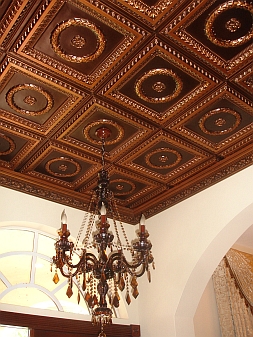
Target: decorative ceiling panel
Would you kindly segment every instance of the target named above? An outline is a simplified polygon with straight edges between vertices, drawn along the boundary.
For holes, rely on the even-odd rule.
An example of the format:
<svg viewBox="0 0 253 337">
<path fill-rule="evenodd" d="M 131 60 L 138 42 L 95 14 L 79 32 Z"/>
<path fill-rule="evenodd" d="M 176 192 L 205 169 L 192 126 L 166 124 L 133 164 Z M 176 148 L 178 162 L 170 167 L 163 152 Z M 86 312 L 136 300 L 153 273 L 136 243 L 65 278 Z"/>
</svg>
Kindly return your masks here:
<svg viewBox="0 0 253 337">
<path fill-rule="evenodd" d="M 69 144 L 80 149 L 84 149 L 94 155 L 101 156 L 101 141 L 96 134 L 96 129 L 103 127 L 109 128 L 112 133 L 111 137 L 105 143 L 109 162 L 112 158 L 114 162 L 119 156 L 122 157 L 123 153 L 128 153 L 130 149 L 134 147 L 145 140 L 149 134 L 155 130 L 155 127 L 134 117 L 119 109 L 117 109 L 111 105 L 99 100 L 91 100 L 69 120 L 60 131 L 56 138 L 64 143 Z"/>
<path fill-rule="evenodd" d="M 196 172 L 196 166 L 201 166 L 202 170 L 206 166 L 210 165 L 214 159 L 205 151 L 201 151 L 197 148 L 181 140 L 181 139 L 164 132 L 165 131 L 160 131 L 153 136 L 146 142 L 137 147 L 131 152 L 123 158 L 120 164 L 129 168 L 129 167 L 142 174 L 164 183 L 170 187 L 177 184 Z"/>
<path fill-rule="evenodd" d="M 47 68 L 84 86 L 93 87 L 102 80 L 104 76 L 111 72 L 116 64 L 122 61 L 130 51 L 134 49 L 147 33 L 114 11 L 98 2 L 94 5 L 86 1 L 63 1 L 59 0 L 46 3 L 37 11 L 36 20 L 32 19 L 24 31 L 22 36 L 18 41 L 14 50 L 19 54 Z"/>
<path fill-rule="evenodd" d="M 78 105 L 85 95 L 80 90 L 76 90 L 69 85 L 57 80 L 50 75 L 36 69 L 23 62 L 10 58 L 5 62 L 0 79 L 0 109 L 2 118 L 8 120 L 12 120 L 19 125 L 24 125 L 28 128 L 47 134 L 56 124 L 65 119 L 67 114 Z"/>
<path fill-rule="evenodd" d="M 122 220 L 133 224 L 137 223 L 141 214 L 150 217 L 253 164 L 253 75 L 252 71 L 253 33 L 253 1 L 223 0 L 140 0 L 136 1 L 122 0 L 16 0 L 12 1 L 0 1 L 0 182 L 2 186 L 77 208 L 87 210 L 91 194 L 97 183 L 97 175 L 102 166 L 100 140 L 97 134 L 98 127 L 108 127 L 112 132 L 106 140 L 104 161 Z"/>
<path fill-rule="evenodd" d="M 164 122 L 175 115 L 183 111 L 196 100 L 214 87 L 220 81 L 209 75 L 200 67 L 186 57 L 162 42 L 158 40 L 152 40 L 138 55 L 134 55 L 133 59 L 126 65 L 122 71 L 115 75 L 113 79 L 101 92 L 105 96 L 111 98 L 115 101 L 122 103 L 125 107 L 130 107 L 137 112 L 139 116 L 148 117 L 157 122 Z"/>
<path fill-rule="evenodd" d="M 166 37 L 171 38 L 179 45 L 186 49 L 199 58 L 218 70 L 226 74 L 231 74 L 238 70 L 241 66 L 253 61 L 252 60 L 253 51 L 252 47 L 253 25 L 253 8 L 252 1 L 225 1 L 221 0 L 217 1 L 213 0 L 211 1 L 207 0 L 205 1 L 193 1 L 185 8 L 181 11 L 179 15 L 170 22 L 162 32 Z"/>
<path fill-rule="evenodd" d="M 38 151 L 34 155 L 21 170 L 22 173 L 28 174 L 41 180 L 44 180 L 52 183 L 58 185 L 73 189 L 80 186 L 82 182 L 93 174 L 98 172 L 99 168 L 101 168 L 101 164 L 97 161 L 87 155 L 84 154 L 49 141 Z"/>
<path fill-rule="evenodd" d="M 227 148 L 234 145 L 237 142 L 242 139 L 251 139 L 253 132 L 253 103 L 228 86 L 223 86 L 196 106 L 191 110 L 187 111 L 184 115 L 180 117 L 170 125 L 170 129 L 182 135 L 208 149 L 220 154 Z"/>
</svg>

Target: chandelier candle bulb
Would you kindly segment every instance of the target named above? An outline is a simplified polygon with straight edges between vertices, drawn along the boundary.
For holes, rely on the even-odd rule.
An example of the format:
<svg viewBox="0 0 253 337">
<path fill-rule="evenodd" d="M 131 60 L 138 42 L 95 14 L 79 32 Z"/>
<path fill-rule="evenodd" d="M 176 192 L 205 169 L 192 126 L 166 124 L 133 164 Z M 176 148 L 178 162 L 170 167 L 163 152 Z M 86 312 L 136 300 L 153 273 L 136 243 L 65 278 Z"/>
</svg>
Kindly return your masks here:
<svg viewBox="0 0 253 337">
<path fill-rule="evenodd" d="M 106 221 L 106 208 L 103 202 L 102 201 L 102 205 L 100 210 L 101 218 L 101 223 L 105 223 Z"/>
<path fill-rule="evenodd" d="M 64 209 L 61 215 L 61 228 L 63 233 L 67 231 L 67 217 L 65 211 Z"/>
<path fill-rule="evenodd" d="M 145 233 L 145 217 L 143 213 L 140 220 L 140 229 L 141 233 Z"/>
</svg>

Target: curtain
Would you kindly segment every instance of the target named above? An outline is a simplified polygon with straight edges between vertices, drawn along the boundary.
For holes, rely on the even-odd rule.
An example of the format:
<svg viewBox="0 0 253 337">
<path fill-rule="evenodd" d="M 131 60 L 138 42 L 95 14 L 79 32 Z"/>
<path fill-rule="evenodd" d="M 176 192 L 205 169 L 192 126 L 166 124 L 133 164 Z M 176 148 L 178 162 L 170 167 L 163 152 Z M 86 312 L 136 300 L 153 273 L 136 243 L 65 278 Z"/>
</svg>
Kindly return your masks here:
<svg viewBox="0 0 253 337">
<path fill-rule="evenodd" d="M 213 275 L 213 282 L 215 291 L 222 336 L 223 337 L 253 337 L 253 260 L 253 256 L 249 254 L 236 250 L 230 249 L 218 266 Z"/>
</svg>

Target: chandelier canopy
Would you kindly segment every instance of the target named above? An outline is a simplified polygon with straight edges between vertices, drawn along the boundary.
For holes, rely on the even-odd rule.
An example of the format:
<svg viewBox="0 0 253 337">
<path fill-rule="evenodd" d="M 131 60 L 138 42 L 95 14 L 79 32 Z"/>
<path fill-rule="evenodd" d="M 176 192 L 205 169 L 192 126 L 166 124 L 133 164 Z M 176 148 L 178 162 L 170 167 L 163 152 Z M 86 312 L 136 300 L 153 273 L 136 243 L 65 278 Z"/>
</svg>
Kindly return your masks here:
<svg viewBox="0 0 253 337">
<path fill-rule="evenodd" d="M 56 253 L 52 260 L 52 264 L 54 264 L 56 269 L 53 280 L 57 284 L 59 280 L 58 269 L 62 275 L 68 279 L 67 297 L 71 297 L 73 293 L 72 290 L 73 280 L 79 285 L 78 304 L 80 300 L 80 291 L 84 291 L 84 297 L 90 309 L 93 324 L 99 324 L 101 331 L 99 337 L 106 337 L 103 329 L 104 325 L 112 323 L 113 308 L 119 308 L 120 302 L 119 290 L 125 290 L 125 296 L 127 304 L 131 304 L 130 287 L 132 288 L 132 295 L 135 299 L 139 295 L 137 278 L 142 276 L 146 271 L 149 282 L 151 281 L 150 268 L 150 264 L 154 265 L 154 260 L 151 252 L 152 244 L 148 239 L 149 234 L 145 227 L 145 219 L 144 215 L 141 216 L 139 229 L 137 232 L 137 238 L 130 243 L 122 223 L 120 217 L 115 199 L 113 194 L 109 187 L 109 181 L 108 172 L 105 168 L 105 144 L 107 139 L 112 135 L 108 128 L 102 127 L 96 130 L 97 137 L 101 140 L 102 148 L 102 168 L 98 176 L 98 183 L 92 194 L 88 212 L 86 212 L 78 234 L 75 244 L 69 240 L 70 232 L 67 226 L 67 217 L 65 211 L 62 212 L 61 221 L 61 227 L 58 231 L 59 238 L 55 245 Z M 112 221 L 114 231 L 111 231 L 108 217 Z M 84 234 L 81 245 L 79 243 Z"/>
</svg>

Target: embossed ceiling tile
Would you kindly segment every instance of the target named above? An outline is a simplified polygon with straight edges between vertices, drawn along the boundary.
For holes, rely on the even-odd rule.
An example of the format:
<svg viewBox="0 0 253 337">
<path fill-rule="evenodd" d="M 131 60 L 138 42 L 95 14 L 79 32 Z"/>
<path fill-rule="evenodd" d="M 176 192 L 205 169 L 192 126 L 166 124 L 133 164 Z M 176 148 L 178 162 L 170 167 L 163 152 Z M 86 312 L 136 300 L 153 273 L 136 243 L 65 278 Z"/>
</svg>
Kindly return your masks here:
<svg viewBox="0 0 253 337">
<path fill-rule="evenodd" d="M 11 120 L 19 125 L 22 125 L 28 128 L 42 133 L 47 134 L 56 126 L 60 119 L 64 119 L 69 113 L 73 109 L 79 104 L 86 94 L 49 75 L 15 59 L 10 59 L 2 67 L 2 73 L 0 77 L 0 103 L 1 117 L 7 120 Z"/>
<path fill-rule="evenodd" d="M 24 160 L 28 155 L 35 147 L 42 138 L 37 135 L 33 134 L 23 129 L 5 122 L 5 121 L 0 119 L 0 166 L 9 168 L 13 170 L 17 168 Z"/>
<path fill-rule="evenodd" d="M 115 199 L 117 200 L 117 204 L 131 209 L 134 206 L 139 205 L 139 202 L 145 198 L 149 199 L 160 193 L 164 190 L 164 186 L 158 182 L 152 180 L 148 178 L 142 177 L 122 168 L 115 166 L 108 168 L 110 183 L 110 189 L 114 194 Z M 97 185 L 97 179 L 96 179 L 83 186 L 80 190 L 80 192 L 87 192 L 87 190 L 93 190 Z"/>
<path fill-rule="evenodd" d="M 137 147 L 120 161 L 119 164 L 130 169 L 162 182 L 166 182 L 169 186 L 173 186 L 184 180 L 194 174 L 197 169 L 207 167 L 215 160 L 206 152 L 167 133 L 163 131 L 160 131 L 151 137 L 144 143 Z"/>
<path fill-rule="evenodd" d="M 194 0 L 185 8 L 163 29 L 162 34 L 172 39 L 181 46 L 192 52 L 196 57 L 220 71 L 226 74 L 232 74 L 247 63 L 252 62 L 253 48 L 252 49 L 253 25 L 253 6 L 251 0 L 241 1 L 232 1 L 216 0 L 196 1 Z"/>
<path fill-rule="evenodd" d="M 19 54 L 61 75 L 88 87 L 95 86 L 120 62 L 140 43 L 147 34 L 146 32 L 117 13 L 113 10 L 98 1 L 94 3 L 86 1 L 63 1 L 57 0 L 44 5 L 39 9 L 35 20 L 30 22 L 16 46 L 14 50 Z"/>
<path fill-rule="evenodd" d="M 106 127 L 110 129 L 112 133 L 110 137 L 106 141 L 106 152 L 109 153 L 110 160 L 114 160 L 120 156 L 122 156 L 132 148 L 143 141 L 155 128 L 147 123 L 140 120 L 131 115 L 104 102 L 99 100 L 91 100 L 79 111 L 65 125 L 55 137 L 62 142 L 76 147 L 97 155 L 101 157 L 101 141 L 96 134 L 96 130 L 101 127 Z"/>
<path fill-rule="evenodd" d="M 249 66 L 245 68 L 234 76 L 230 80 L 238 85 L 242 89 L 246 90 L 250 95 L 250 99 L 251 98 L 253 97 L 253 66 L 251 63 Z"/>
<path fill-rule="evenodd" d="M 133 109 L 140 116 L 147 117 L 157 122 L 165 122 L 174 115 L 183 111 L 198 98 L 206 92 L 216 86 L 219 81 L 186 57 L 160 41 L 154 40 L 149 44 L 124 67 L 101 91 L 100 93 L 117 102 L 122 104 L 127 108 Z"/>
<path fill-rule="evenodd" d="M 6 0 L 4 1 L 0 1 L 0 44 L 1 48 L 5 48 L 12 36 L 15 35 L 20 25 L 25 19 L 25 17 L 29 11 L 31 11 L 32 6 L 35 4 L 36 0 L 30 1 L 32 0 L 24 0 L 18 1 Z"/>
<path fill-rule="evenodd" d="M 252 137 L 253 123 L 253 103 L 228 86 L 223 86 L 218 90 L 210 95 L 204 100 L 193 108 L 177 119 L 168 127 L 170 129 L 198 144 L 217 153 L 233 146 L 233 152 L 235 149 L 233 145 L 237 142 L 237 149 L 241 146 L 245 146 L 247 142 L 250 142 Z M 244 142 L 239 142 L 244 138 Z"/>
<path fill-rule="evenodd" d="M 150 26 L 155 27 L 162 23 L 169 15 L 173 15 L 173 13 L 178 7 L 180 5 L 186 1 L 182 0 L 141 0 L 132 1 L 130 0 L 118 0 L 116 3 L 119 7 L 128 12 L 140 20 L 144 23 Z M 115 3 L 114 1 L 110 0 L 111 2 Z"/>
<path fill-rule="evenodd" d="M 29 175 L 41 180 L 61 186 L 73 189 L 81 185 L 85 179 L 88 179 L 100 169 L 101 165 L 96 159 L 92 158 L 87 154 L 78 152 L 53 142 L 48 142 L 41 148 L 35 154 L 26 164 L 22 169 L 21 172 Z"/>
</svg>

